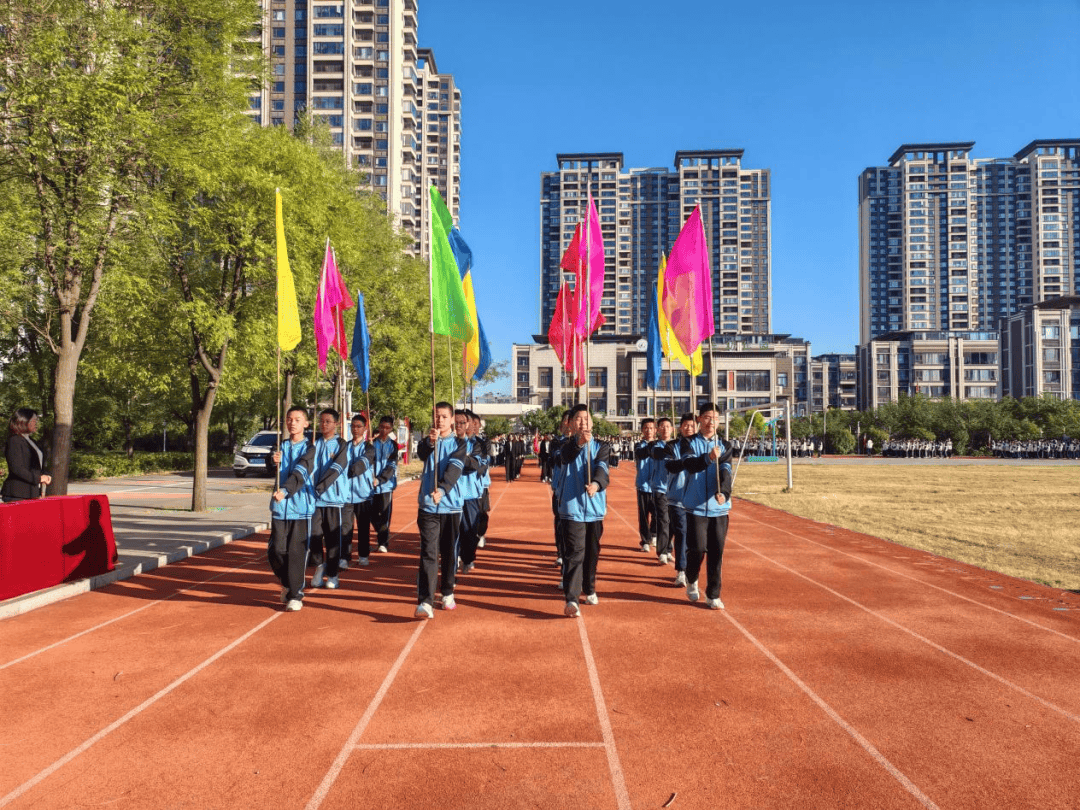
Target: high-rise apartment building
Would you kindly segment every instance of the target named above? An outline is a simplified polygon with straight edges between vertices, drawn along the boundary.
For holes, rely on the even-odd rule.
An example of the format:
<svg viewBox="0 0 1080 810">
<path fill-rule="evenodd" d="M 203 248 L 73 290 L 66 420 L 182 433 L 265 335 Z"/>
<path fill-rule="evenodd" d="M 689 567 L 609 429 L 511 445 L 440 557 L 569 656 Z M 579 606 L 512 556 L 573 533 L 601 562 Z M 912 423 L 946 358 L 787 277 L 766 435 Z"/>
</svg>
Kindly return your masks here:
<svg viewBox="0 0 1080 810">
<path fill-rule="evenodd" d="M 641 335 L 646 331 L 649 296 L 653 294 L 661 256 L 669 252 L 685 220 L 700 204 L 713 274 L 713 295 L 716 330 L 719 335 L 762 335 L 771 333 L 771 178 L 769 169 L 749 169 L 742 166 L 743 149 L 676 151 L 674 171 L 666 168 L 625 169 L 622 152 L 557 154 L 559 170 L 541 174 L 540 332 L 548 331 L 562 280 L 573 280 L 573 273 L 560 270 L 560 261 L 591 196 L 597 205 L 604 240 L 606 260 L 604 293 L 600 308 L 606 320 L 601 335 Z"/>
<path fill-rule="evenodd" d="M 860 345 L 889 333 L 923 330 L 940 333 L 997 330 L 999 319 L 1011 317 L 1033 303 L 1080 292 L 1080 139 L 1034 141 L 1009 158 L 972 158 L 973 142 L 906 144 L 897 149 L 886 166 L 867 168 L 859 178 L 860 262 Z"/>
<path fill-rule="evenodd" d="M 427 255 L 427 186 L 436 185 L 456 220 L 460 204 L 461 95 L 452 75 L 439 73 L 432 50 L 418 47 L 418 12 L 415 0 L 262 0 L 264 13 L 262 46 L 269 58 L 271 73 L 268 85 L 252 96 L 252 116 L 264 126 L 292 126 L 307 115 L 328 125 L 334 144 L 340 147 L 350 165 L 362 170 L 371 189 L 383 198 L 401 229 L 413 235 L 416 253 Z"/>
</svg>

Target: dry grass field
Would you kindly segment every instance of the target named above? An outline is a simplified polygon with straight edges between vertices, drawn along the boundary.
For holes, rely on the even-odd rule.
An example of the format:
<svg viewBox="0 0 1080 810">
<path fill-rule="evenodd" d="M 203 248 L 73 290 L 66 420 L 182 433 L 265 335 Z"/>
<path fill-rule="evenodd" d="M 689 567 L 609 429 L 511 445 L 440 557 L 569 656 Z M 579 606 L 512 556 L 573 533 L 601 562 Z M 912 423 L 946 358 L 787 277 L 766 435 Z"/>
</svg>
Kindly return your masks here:
<svg viewBox="0 0 1080 810">
<path fill-rule="evenodd" d="M 996 465 L 959 466 L 928 461 L 917 465 L 896 465 L 874 462 L 850 464 L 810 463 L 793 466 L 793 492 L 783 492 L 788 482 L 785 463 L 743 463 L 739 467 L 733 495 L 797 515 L 854 530 L 1005 574 L 1080 593 L 1080 465 L 1047 467 Z"/>
</svg>

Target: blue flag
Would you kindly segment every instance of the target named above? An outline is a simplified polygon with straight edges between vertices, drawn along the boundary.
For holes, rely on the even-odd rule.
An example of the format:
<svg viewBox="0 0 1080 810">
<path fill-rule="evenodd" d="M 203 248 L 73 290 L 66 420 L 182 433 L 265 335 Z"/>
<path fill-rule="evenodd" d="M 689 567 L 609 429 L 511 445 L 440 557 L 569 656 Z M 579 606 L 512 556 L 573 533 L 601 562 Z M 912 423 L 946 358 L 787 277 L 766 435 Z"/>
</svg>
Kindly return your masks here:
<svg viewBox="0 0 1080 810">
<path fill-rule="evenodd" d="M 489 344 L 481 321 L 478 318 L 479 338 L 479 361 L 476 370 L 473 375 L 473 379 L 479 381 L 490 367 L 492 360 Z"/>
<path fill-rule="evenodd" d="M 647 340 L 648 344 L 647 351 L 647 366 L 646 385 L 655 391 L 659 386 L 662 364 L 661 344 L 657 303 L 657 294 L 650 295 L 648 311 Z"/>
<path fill-rule="evenodd" d="M 362 391 L 367 392 L 370 384 L 370 364 L 369 360 L 370 340 L 366 321 L 364 295 L 358 291 L 357 296 L 357 304 L 358 308 L 355 322 L 350 359 L 357 372 Z"/>
</svg>

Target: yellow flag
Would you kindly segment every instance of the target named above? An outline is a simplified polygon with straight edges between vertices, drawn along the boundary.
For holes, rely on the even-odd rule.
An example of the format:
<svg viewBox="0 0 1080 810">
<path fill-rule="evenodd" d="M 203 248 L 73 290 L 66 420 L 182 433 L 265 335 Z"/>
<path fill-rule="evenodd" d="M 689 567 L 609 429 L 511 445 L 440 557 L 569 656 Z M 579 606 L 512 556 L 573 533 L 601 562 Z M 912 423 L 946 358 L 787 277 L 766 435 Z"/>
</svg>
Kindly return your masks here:
<svg viewBox="0 0 1080 810">
<path fill-rule="evenodd" d="M 677 360 L 688 370 L 692 377 L 700 375 L 703 370 L 703 359 L 700 345 L 696 348 L 692 358 L 687 357 L 677 340 L 671 332 L 669 323 L 663 307 L 663 295 L 665 280 L 666 257 L 662 256 L 660 268 L 658 273 L 657 296 L 657 305 L 661 343 L 664 355 Z"/>
<path fill-rule="evenodd" d="M 281 349 L 287 351 L 296 347 L 301 339 L 301 331 L 298 307 L 293 278 L 289 264 L 284 230 L 282 200 L 279 189 L 276 193 L 276 226 L 278 341 Z"/>
</svg>

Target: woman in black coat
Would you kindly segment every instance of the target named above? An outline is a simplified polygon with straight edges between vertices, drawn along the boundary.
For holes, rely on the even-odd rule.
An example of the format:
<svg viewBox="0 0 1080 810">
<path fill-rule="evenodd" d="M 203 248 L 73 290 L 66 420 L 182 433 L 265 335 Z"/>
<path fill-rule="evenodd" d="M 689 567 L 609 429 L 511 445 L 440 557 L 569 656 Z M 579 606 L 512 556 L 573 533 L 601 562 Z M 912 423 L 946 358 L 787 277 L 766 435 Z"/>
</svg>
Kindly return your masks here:
<svg viewBox="0 0 1080 810">
<path fill-rule="evenodd" d="M 43 453 L 31 437 L 38 427 L 38 419 L 35 411 L 28 408 L 18 408 L 12 416 L 9 425 L 9 433 L 5 450 L 8 474 L 0 490 L 3 502 L 33 499 L 40 497 L 40 484 L 51 484 L 51 476 L 43 473 Z"/>
</svg>

